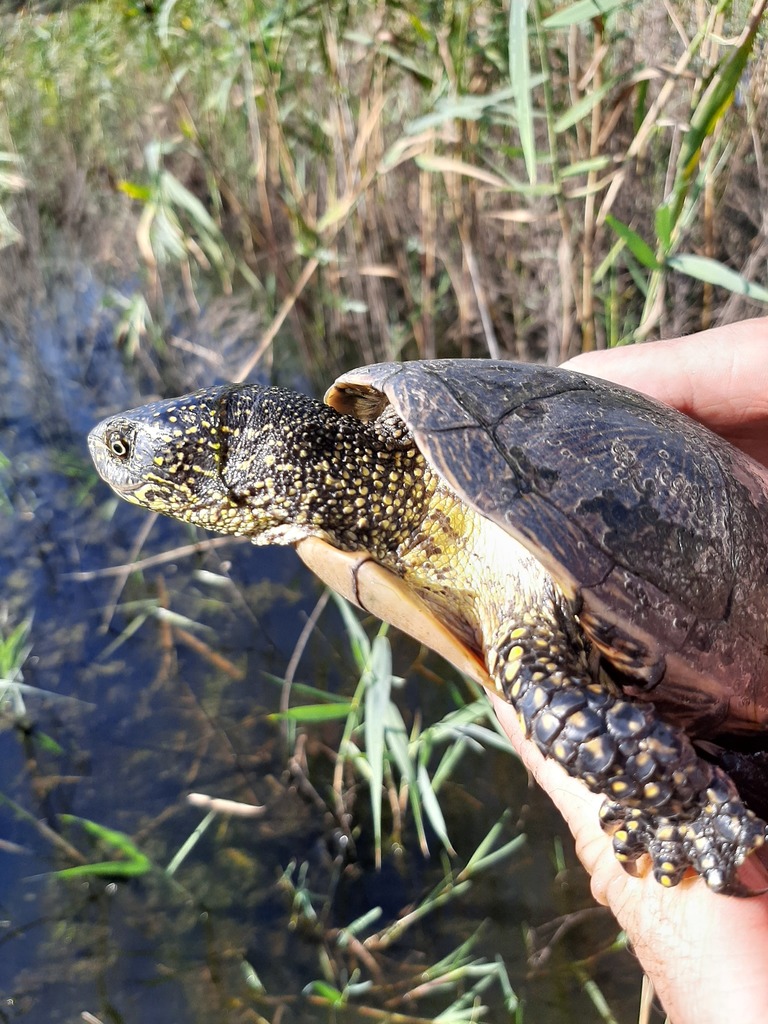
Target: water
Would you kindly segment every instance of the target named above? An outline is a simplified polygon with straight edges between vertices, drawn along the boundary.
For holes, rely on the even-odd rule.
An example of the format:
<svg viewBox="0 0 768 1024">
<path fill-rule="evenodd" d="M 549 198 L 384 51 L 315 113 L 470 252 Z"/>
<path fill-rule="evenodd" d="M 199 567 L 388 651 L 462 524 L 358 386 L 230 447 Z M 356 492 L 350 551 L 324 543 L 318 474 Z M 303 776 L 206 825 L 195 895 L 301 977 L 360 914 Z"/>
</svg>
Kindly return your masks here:
<svg viewBox="0 0 768 1024">
<path fill-rule="evenodd" d="M 23 666 L 26 709 L 7 707 L 0 724 L 0 1021 L 276 1022 L 340 1020 L 306 990 L 313 981 L 371 981 L 371 988 L 353 1000 L 379 1014 L 391 1006 L 408 1019 L 430 1019 L 458 994 L 436 992 L 412 1004 L 396 998 L 418 983 L 420 969 L 445 956 L 480 929 L 471 956 L 489 962 L 501 955 L 528 1022 L 598 1018 L 571 964 L 583 958 L 619 1020 L 634 1020 L 640 975 L 628 954 L 597 955 L 615 938 L 616 927 L 607 913 L 594 908 L 567 838 L 562 838 L 565 869 L 554 869 L 560 821 L 514 760 L 501 751 L 467 753 L 440 794 L 457 857 L 451 862 L 430 835 L 430 857 L 421 856 L 406 803 L 402 843 L 388 843 L 381 870 L 374 866 L 368 791 L 347 772 L 344 813 L 334 815 L 330 792 L 341 725 L 333 721 L 293 733 L 267 718 L 280 707 L 281 689 L 270 677 L 282 677 L 321 590 L 291 552 L 228 542 L 120 575 L 105 574 L 133 558 L 161 555 L 204 539 L 180 525 L 158 519 L 135 551 L 150 523 L 146 513 L 116 501 L 90 468 L 84 439 L 90 426 L 105 413 L 137 404 L 164 385 L 140 363 L 127 367 L 113 339 L 113 317 L 101 308 L 105 289 L 85 268 L 59 276 L 41 307 L 30 302 L 26 321 L 0 331 L 0 452 L 8 461 L 1 475 L 0 551 L 2 636 L 28 619 L 30 654 Z M 501 842 L 524 828 L 528 840 L 513 857 L 479 878 L 465 895 L 428 916 L 386 951 L 369 953 L 338 941 L 338 930 L 377 907 L 382 917 L 361 935 L 396 919 L 464 861 L 508 807 L 512 809 Z M 338 613 L 331 603 L 321 617 L 299 663 L 296 679 L 348 697 L 357 683 L 353 661 Z M 422 671 L 415 644 L 395 638 L 396 670 L 408 678 L 398 700 L 408 723 L 437 720 L 455 707 L 452 687 L 427 684 L 426 676 L 445 669 L 434 662 Z M 56 872 L 119 857 L 115 848 L 99 842 L 86 823 L 120 832 L 152 865 L 146 873 L 66 878 Z M 165 869 L 206 816 L 186 800 L 193 791 L 264 807 L 258 818 L 217 817 L 171 877 Z M 173 370 L 188 389 L 213 382 L 209 361 L 190 356 Z M 546 947 L 561 915 L 582 915 L 537 967 L 530 946 Z M 482 995 L 489 1008 L 478 1020 L 509 1020 L 496 981 Z M 313 911 L 289 887 L 303 870 Z M 202 325 L 196 343 L 215 347 Z M 352 1007 L 342 1019 L 365 1019 Z"/>
</svg>

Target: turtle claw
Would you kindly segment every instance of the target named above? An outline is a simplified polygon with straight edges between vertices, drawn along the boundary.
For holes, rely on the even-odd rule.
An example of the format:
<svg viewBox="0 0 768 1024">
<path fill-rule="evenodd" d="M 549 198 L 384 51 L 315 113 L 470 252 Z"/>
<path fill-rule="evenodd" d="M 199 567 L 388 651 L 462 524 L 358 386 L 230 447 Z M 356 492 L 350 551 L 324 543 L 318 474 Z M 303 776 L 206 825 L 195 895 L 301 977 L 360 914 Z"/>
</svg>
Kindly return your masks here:
<svg viewBox="0 0 768 1024">
<path fill-rule="evenodd" d="M 738 880 L 733 880 L 728 888 L 721 890 L 722 894 L 739 898 L 748 898 L 765 895 L 768 891 L 768 886 L 763 887 L 756 889 L 746 886 Z"/>
<path fill-rule="evenodd" d="M 691 864 L 684 841 L 685 828 L 666 818 L 649 815 L 635 808 L 624 808 L 620 804 L 606 801 L 601 810 L 601 822 L 605 830 L 612 835 L 614 853 L 624 869 L 636 875 L 635 864 L 643 855 L 648 854 L 652 860 L 654 877 L 663 886 L 669 888 L 678 884 Z"/>
<path fill-rule="evenodd" d="M 763 846 L 766 840 L 766 824 L 736 799 L 720 800 L 716 786 L 708 791 L 709 802 L 697 817 L 686 825 L 686 841 L 692 867 L 704 877 L 709 887 L 715 892 L 738 896 L 759 895 L 741 884 L 736 877 L 738 869 L 751 853 Z"/>
<path fill-rule="evenodd" d="M 650 855 L 655 879 L 667 889 L 676 886 L 690 869 L 701 876 L 713 892 L 742 897 L 760 895 L 768 889 L 752 889 L 742 884 L 737 877 L 738 870 L 750 854 L 765 844 L 768 830 L 767 825 L 736 799 L 729 787 L 721 794 L 716 785 L 707 792 L 709 801 L 695 818 L 686 821 L 654 815 L 635 808 L 627 808 L 615 801 L 606 801 L 601 808 L 600 817 L 604 830 L 612 835 L 614 852 L 620 863 L 633 875 L 636 861 L 645 854 Z"/>
</svg>

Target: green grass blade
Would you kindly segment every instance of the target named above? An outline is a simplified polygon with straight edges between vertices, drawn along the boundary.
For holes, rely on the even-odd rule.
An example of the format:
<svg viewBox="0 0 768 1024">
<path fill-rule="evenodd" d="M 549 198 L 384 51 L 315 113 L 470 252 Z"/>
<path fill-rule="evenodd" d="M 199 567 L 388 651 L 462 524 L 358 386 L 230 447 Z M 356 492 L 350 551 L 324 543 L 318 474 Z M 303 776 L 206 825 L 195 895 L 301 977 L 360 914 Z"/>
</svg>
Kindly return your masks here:
<svg viewBox="0 0 768 1024">
<path fill-rule="evenodd" d="M 535 143 L 533 120 L 532 92 L 527 20 L 528 0 L 511 0 L 509 14 L 509 35 L 508 39 L 510 80 L 513 88 L 521 146 L 530 184 L 536 184 L 537 175 Z"/>
<path fill-rule="evenodd" d="M 691 254 L 682 254 L 668 258 L 664 263 L 667 267 L 694 278 L 726 289 L 734 293 L 743 295 L 753 300 L 768 303 L 768 288 L 750 281 L 737 272 L 710 258 Z"/>
<path fill-rule="evenodd" d="M 763 3 L 754 18 L 752 25 L 743 42 L 723 63 L 720 71 L 712 81 L 696 108 L 691 119 L 690 127 L 683 140 L 678 165 L 686 182 L 691 178 L 699 161 L 703 143 L 712 134 L 714 127 L 731 105 L 752 50 L 760 22 L 766 3 Z"/>
<path fill-rule="evenodd" d="M 417 135 L 440 126 L 447 122 L 458 120 L 475 121 L 488 116 L 494 111 L 503 110 L 506 104 L 515 99 L 515 87 L 511 85 L 506 88 L 481 95 L 457 96 L 450 96 L 436 103 L 434 109 L 428 113 L 409 122 L 404 130 L 410 135 Z M 531 76 L 531 87 L 540 83 L 542 76 Z"/>
<path fill-rule="evenodd" d="M 650 245 L 628 226 L 610 214 L 606 218 L 607 223 L 624 242 L 635 257 L 642 265 L 652 270 L 658 270 L 663 269 Z"/>
<path fill-rule="evenodd" d="M 423 809 L 436 835 L 446 850 L 452 855 L 454 852 L 448 836 L 446 823 L 438 800 L 432 785 L 432 781 L 425 766 L 419 765 L 417 771 L 417 783 Z"/>
<path fill-rule="evenodd" d="M 396 705 L 390 701 L 386 709 L 386 727 L 385 732 L 387 747 L 400 773 L 402 779 L 408 788 L 409 803 L 413 814 L 416 831 L 422 851 L 426 853 L 428 849 L 425 832 L 422 805 L 417 780 L 417 771 L 410 754 L 408 732 L 400 712 Z"/>
<path fill-rule="evenodd" d="M 350 603 L 336 593 L 332 593 L 332 597 L 341 615 L 346 633 L 357 668 L 362 673 L 365 669 L 371 655 L 371 643 Z"/>
<path fill-rule="evenodd" d="M 16 677 L 31 650 L 31 646 L 28 642 L 32 623 L 32 616 L 26 618 L 10 631 L 4 638 L 0 639 L 0 678 L 4 680 L 10 680 Z"/>
<path fill-rule="evenodd" d="M 183 862 L 191 851 L 197 844 L 218 815 L 215 811 L 210 811 L 188 837 L 171 860 L 165 870 L 166 874 L 170 877 L 173 877 L 179 867 Z"/>
<path fill-rule="evenodd" d="M 542 24 L 545 29 L 561 29 L 585 23 L 595 18 L 604 18 L 613 11 L 624 6 L 630 6 L 629 0 L 577 0 L 577 2 L 555 12 L 544 19 Z"/>
<path fill-rule="evenodd" d="M 412 788 L 415 782 L 415 772 L 413 763 L 409 755 L 408 738 L 408 733 L 399 709 L 390 701 L 384 710 L 386 727 L 385 734 L 387 747 L 404 781 Z"/>
<path fill-rule="evenodd" d="M 291 694 L 298 694 L 319 703 L 339 703 L 338 698 L 338 694 L 331 693 L 308 684 L 295 682 L 290 683 Z M 286 680 L 282 677 L 270 673 L 264 672 L 261 677 L 282 689 L 286 684 Z"/>
<path fill-rule="evenodd" d="M 292 707 L 283 712 L 276 712 L 267 716 L 267 720 L 272 722 L 287 721 L 316 723 L 346 718 L 354 708 L 353 702 L 345 701 L 313 705 L 303 705 Z"/>
<path fill-rule="evenodd" d="M 53 872 L 53 876 L 59 878 L 70 878 L 94 876 L 109 877 L 135 877 L 148 873 L 152 867 L 151 861 L 134 843 L 127 835 L 119 831 L 110 829 L 98 823 L 74 815 L 62 814 L 59 819 L 68 824 L 76 823 L 80 825 L 86 833 L 106 847 L 110 848 L 122 858 L 81 865 Z"/>
<path fill-rule="evenodd" d="M 564 179 L 587 174 L 592 171 L 598 171 L 603 170 L 611 165 L 612 161 L 607 155 L 601 155 L 581 160 L 575 161 L 565 166 L 560 169 L 560 177 Z"/>
<path fill-rule="evenodd" d="M 615 79 L 610 79 L 598 87 L 588 92 L 579 100 L 570 106 L 554 122 L 554 132 L 560 133 L 570 128 L 582 120 L 591 112 L 592 108 L 608 94 L 615 85 Z"/>
<path fill-rule="evenodd" d="M 667 203 L 662 203 L 657 209 L 655 215 L 655 227 L 656 233 L 662 252 L 668 254 L 672 246 L 672 211 Z"/>
<path fill-rule="evenodd" d="M 385 753 L 385 723 L 390 701 L 392 674 L 391 648 L 386 637 L 379 635 L 374 639 L 370 666 L 366 680 L 364 729 L 366 753 L 370 771 L 369 785 L 377 863 L 380 859 L 382 819 L 382 799 Z"/>
</svg>

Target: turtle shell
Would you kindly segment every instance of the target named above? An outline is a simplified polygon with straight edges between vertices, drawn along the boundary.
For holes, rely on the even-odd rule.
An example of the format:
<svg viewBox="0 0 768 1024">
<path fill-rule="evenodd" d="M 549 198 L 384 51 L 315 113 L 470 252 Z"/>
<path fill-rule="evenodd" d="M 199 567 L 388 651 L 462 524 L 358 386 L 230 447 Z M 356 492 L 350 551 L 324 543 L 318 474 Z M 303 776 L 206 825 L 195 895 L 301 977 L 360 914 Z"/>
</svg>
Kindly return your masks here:
<svg viewBox="0 0 768 1024">
<path fill-rule="evenodd" d="M 764 731 L 768 722 L 768 474 L 761 466 L 685 415 L 633 391 L 577 373 L 538 365 L 488 360 L 439 360 L 372 365 L 342 375 L 325 398 L 338 411 L 369 421 L 390 404 L 407 425 L 428 462 L 464 501 L 524 544 L 555 578 L 604 665 L 632 695 L 650 697 L 661 711 L 699 736 Z M 366 607 L 390 621 L 373 596 Z"/>
</svg>

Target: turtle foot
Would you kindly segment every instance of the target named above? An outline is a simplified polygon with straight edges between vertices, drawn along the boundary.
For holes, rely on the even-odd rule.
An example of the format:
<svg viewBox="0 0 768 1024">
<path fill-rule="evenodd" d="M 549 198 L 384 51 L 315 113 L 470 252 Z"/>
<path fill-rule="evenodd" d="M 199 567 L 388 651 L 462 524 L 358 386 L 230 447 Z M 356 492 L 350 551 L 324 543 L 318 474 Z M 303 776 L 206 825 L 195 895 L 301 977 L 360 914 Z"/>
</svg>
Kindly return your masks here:
<svg viewBox="0 0 768 1024">
<path fill-rule="evenodd" d="M 666 888 L 677 885 L 689 869 L 701 876 L 712 891 L 726 895 L 745 896 L 759 895 L 760 891 L 749 889 L 737 880 L 738 869 L 748 856 L 766 842 L 768 827 L 734 795 L 734 788 L 726 777 L 715 779 L 706 793 L 706 802 L 697 815 L 687 819 L 681 815 L 665 817 L 634 808 L 628 808 L 615 801 L 606 801 L 601 808 L 600 817 L 604 830 L 612 835 L 615 855 L 625 868 L 631 871 L 636 861 L 645 854 L 650 855 L 655 879 Z"/>
<path fill-rule="evenodd" d="M 740 799 L 736 785 L 720 767 L 703 759 L 684 730 L 659 718 L 653 704 L 637 702 L 591 681 L 582 652 L 567 645 L 570 638 L 555 631 L 556 617 L 542 614 L 538 622 L 529 614 L 521 615 L 522 623 L 510 631 L 506 625 L 499 638 L 489 646 L 488 666 L 500 689 L 517 709 L 527 734 L 543 754 L 555 760 L 572 776 L 580 779 L 593 791 L 608 797 L 601 810 L 602 825 L 612 836 L 617 859 L 630 869 L 641 856 L 649 855 L 656 880 L 665 887 L 675 887 L 689 870 L 701 875 L 713 892 L 748 896 L 738 879 L 739 868 L 751 853 L 766 842 L 767 826 Z"/>
</svg>

